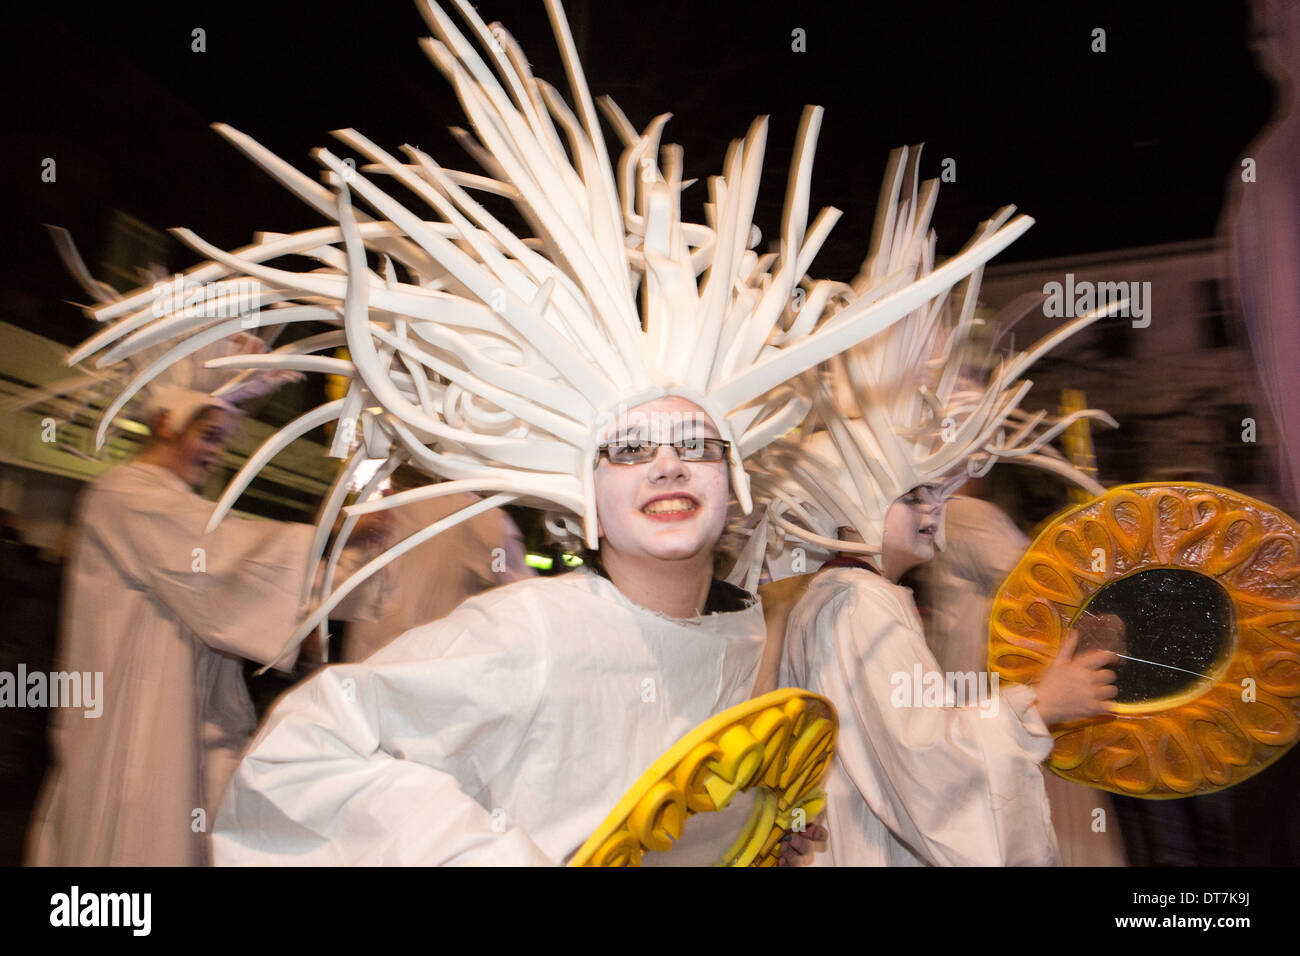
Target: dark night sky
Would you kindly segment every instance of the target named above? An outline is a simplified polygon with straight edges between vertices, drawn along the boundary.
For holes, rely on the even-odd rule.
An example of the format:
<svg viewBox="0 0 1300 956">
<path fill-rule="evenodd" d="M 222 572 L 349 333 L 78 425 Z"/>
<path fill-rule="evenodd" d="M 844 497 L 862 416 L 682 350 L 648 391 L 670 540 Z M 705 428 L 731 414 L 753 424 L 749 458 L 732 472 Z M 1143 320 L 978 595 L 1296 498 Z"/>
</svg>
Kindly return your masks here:
<svg viewBox="0 0 1300 956">
<path fill-rule="evenodd" d="M 638 127 L 666 109 L 675 113 L 663 140 L 684 145 L 688 177 L 718 173 L 728 140 L 743 135 L 755 114 L 771 114 L 764 188 L 756 219 L 766 235 L 777 229 L 794 131 L 805 102 L 827 107 L 814 175 L 814 207 L 833 204 L 846 211 L 812 272 L 847 278 L 865 251 L 872 211 L 889 148 L 925 141 L 924 173 L 938 176 L 942 157 L 956 159 L 957 181 L 942 186 L 935 221 L 942 253 L 956 250 L 978 221 L 1010 201 L 1039 223 L 998 261 L 1024 260 L 1207 237 L 1216 229 L 1226 179 L 1271 112 L 1274 92 L 1251 54 L 1245 3 L 944 4 L 916 2 L 833 7 L 809 1 L 731 4 L 671 0 L 643 4 L 575 2 L 568 7 L 594 94 L 610 93 Z M 349 4 L 224 0 L 220 3 L 98 5 L 87 13 L 4 14 L 5 178 L 9 203 L 0 276 L 0 317 L 70 343 L 87 334 L 91 323 L 58 299 L 83 297 L 61 268 L 39 224 L 47 221 L 71 228 L 93 269 L 104 251 L 111 211 L 117 208 L 157 228 L 185 225 L 225 248 L 244 244 L 255 230 L 293 231 L 323 222 L 207 128 L 214 121 L 230 122 L 314 177 L 312 147 L 335 144 L 327 131 L 351 124 L 390 150 L 411 141 L 452 167 L 478 170 L 444 131 L 465 122 L 449 86 L 416 45 L 428 33 L 412 1 L 391 0 Z M 515 33 L 540 76 L 567 90 L 540 0 L 484 0 L 478 9 Z M 196 257 L 173 244 L 169 268 L 187 268 Z M 1105 28 L 1107 52 L 1091 53 L 1091 30 Z M 41 161 L 57 161 L 57 182 L 41 183 Z M 191 52 L 193 28 L 206 30 L 206 53 Z M 807 52 L 790 50 L 795 28 L 806 31 Z"/>
</svg>

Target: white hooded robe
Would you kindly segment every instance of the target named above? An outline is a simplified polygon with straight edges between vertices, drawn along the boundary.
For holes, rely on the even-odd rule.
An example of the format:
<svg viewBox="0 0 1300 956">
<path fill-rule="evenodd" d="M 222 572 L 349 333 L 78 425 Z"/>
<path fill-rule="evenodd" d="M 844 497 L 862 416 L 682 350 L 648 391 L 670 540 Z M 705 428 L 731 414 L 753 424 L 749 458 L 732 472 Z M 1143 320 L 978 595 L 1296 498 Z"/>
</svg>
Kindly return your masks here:
<svg viewBox="0 0 1300 956">
<path fill-rule="evenodd" d="M 58 669 L 103 673 L 102 714 L 88 717 L 81 708 L 58 708 L 51 718 L 52 763 L 29 835 L 29 862 L 37 865 L 124 866 L 205 864 L 216 802 L 257 722 L 244 679 L 241 658 L 268 664 L 297 624 L 301 586 L 314 530 L 312 525 L 227 517 L 211 534 L 202 533 L 214 507 L 165 467 L 135 462 L 115 467 L 83 491 L 77 506 L 77 535 L 65 577 Z"/>
</svg>

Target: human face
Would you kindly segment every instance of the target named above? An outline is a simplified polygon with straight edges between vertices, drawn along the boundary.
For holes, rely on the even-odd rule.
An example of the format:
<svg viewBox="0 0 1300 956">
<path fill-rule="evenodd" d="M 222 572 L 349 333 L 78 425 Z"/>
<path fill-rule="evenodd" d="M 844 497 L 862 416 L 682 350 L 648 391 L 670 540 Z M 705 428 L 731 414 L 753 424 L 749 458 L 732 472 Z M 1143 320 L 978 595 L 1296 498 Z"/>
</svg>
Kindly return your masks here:
<svg viewBox="0 0 1300 956">
<path fill-rule="evenodd" d="M 173 471 L 193 488 L 201 487 L 219 462 L 236 426 L 236 417 L 227 410 L 219 408 L 208 408 L 199 414 L 176 440 L 172 449 Z"/>
<path fill-rule="evenodd" d="M 922 485 L 905 494 L 893 503 L 886 513 L 882 538 L 882 569 L 889 580 L 896 582 L 909 570 L 932 559 L 935 553 L 935 539 L 942 520 L 945 500 L 942 487 L 937 485 Z"/>
<path fill-rule="evenodd" d="M 661 447 L 652 461 L 640 464 L 617 465 L 601 457 L 595 469 L 595 488 L 602 557 L 626 559 L 683 560 L 711 556 L 725 524 L 729 497 L 728 460 L 713 462 L 682 462 L 672 447 Z M 601 435 L 602 444 L 632 439 L 665 443 L 694 437 L 719 438 L 717 427 L 702 409 L 685 399 L 671 395 L 636 406 Z"/>
</svg>

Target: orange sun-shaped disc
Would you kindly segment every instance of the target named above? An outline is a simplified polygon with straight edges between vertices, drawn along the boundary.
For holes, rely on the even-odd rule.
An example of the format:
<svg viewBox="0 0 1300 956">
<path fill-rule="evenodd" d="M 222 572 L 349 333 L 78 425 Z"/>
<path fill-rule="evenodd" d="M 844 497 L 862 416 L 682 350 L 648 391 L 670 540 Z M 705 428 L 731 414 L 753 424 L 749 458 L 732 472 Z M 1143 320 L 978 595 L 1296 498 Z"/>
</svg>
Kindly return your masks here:
<svg viewBox="0 0 1300 956">
<path fill-rule="evenodd" d="M 990 619 L 989 667 L 1008 680 L 1028 683 L 1048 664 L 1071 628 L 1105 632 L 1110 614 L 1125 622 L 1121 653 L 1117 714 L 1061 727 L 1048 765 L 1062 777 L 1118 793 L 1154 799 L 1188 796 L 1230 787 L 1279 758 L 1300 736 L 1300 525 L 1274 507 L 1225 489 L 1193 483 L 1126 485 L 1054 519 L 1039 535 L 997 594 Z"/>
</svg>

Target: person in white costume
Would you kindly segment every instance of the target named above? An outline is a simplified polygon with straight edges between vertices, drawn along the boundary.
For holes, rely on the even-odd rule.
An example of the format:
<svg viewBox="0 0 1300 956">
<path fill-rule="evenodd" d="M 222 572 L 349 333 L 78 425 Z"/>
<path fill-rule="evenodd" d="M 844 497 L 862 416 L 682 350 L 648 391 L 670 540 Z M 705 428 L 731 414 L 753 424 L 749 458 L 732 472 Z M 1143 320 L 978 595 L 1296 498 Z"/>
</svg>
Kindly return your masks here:
<svg viewBox="0 0 1300 956">
<path fill-rule="evenodd" d="M 928 596 L 929 619 L 925 621 L 926 638 L 941 671 L 979 674 L 988 670 L 988 630 L 993 594 L 1029 548 L 1030 542 L 1005 513 L 988 501 L 969 496 L 965 487 L 963 493 L 948 500 L 944 516 L 946 547 L 918 570 L 922 592 Z M 1067 780 L 1043 767 L 1043 775 L 1063 866 L 1122 866 L 1126 864 L 1125 849 L 1110 796 L 1106 792 Z M 1097 809 L 1104 811 L 1105 829 L 1096 829 Z"/>
<path fill-rule="evenodd" d="M 769 501 L 772 526 L 833 560 L 803 581 L 780 582 L 785 606 L 769 609 L 786 627 L 779 682 L 829 696 L 842 721 L 835 760 L 826 782 L 828 847 L 812 861 L 820 865 L 1043 865 L 1059 862 L 1039 764 L 1052 750 L 1048 725 L 1105 712 L 1116 693 L 1109 651 L 1073 656 L 1074 636 L 1037 686 L 1008 687 L 961 707 L 947 685 L 926 643 L 911 592 L 897 583 L 904 573 L 933 556 L 943 541 L 943 502 L 956 483 L 953 472 L 996 458 L 1016 458 L 1065 474 L 1073 470 L 1044 446 L 1072 417 L 1036 435 L 1044 416 L 1024 416 L 1016 410 L 1030 383 L 1015 381 L 1037 356 L 1065 336 L 1100 317 L 1100 312 L 1080 318 L 1024 353 L 1009 355 L 991 374 L 987 388 L 971 383 L 985 368 L 971 335 L 978 285 L 977 273 L 952 303 L 938 299 L 834 361 L 833 376 L 815 380 L 817 414 L 826 429 L 768 450 L 756 485 L 760 499 Z M 916 157 L 896 152 L 878 212 L 872 248 L 854 287 L 866 293 L 887 268 L 901 262 L 923 275 L 934 266 L 934 237 L 926 232 L 936 184 L 917 186 Z M 899 180 L 911 184 L 899 203 Z"/>
<path fill-rule="evenodd" d="M 897 583 L 900 576 L 933 553 L 933 540 L 942 519 L 942 486 L 923 486 L 892 505 L 886 516 L 881 570 L 845 554 L 813 577 L 788 619 L 781 685 L 803 687 L 831 698 L 840 714 L 841 731 L 833 770 L 826 781 L 828 848 L 812 862 L 823 865 L 1053 865 L 1060 861 L 1039 763 L 1052 752 L 1049 725 L 1105 712 L 1114 692 L 1113 654 L 1099 650 L 1073 658 L 1074 637 L 1037 686 L 1004 686 L 991 698 L 955 707 L 950 699 L 930 699 L 912 686 L 918 676 L 944 673 L 928 649 L 911 591 Z"/>
<path fill-rule="evenodd" d="M 535 76 L 511 34 L 456 0 L 468 37 L 432 2 L 420 7 L 434 34 L 424 50 L 453 84 L 475 131 L 459 137 L 487 175 L 447 169 L 413 147 L 402 161 L 352 129 L 336 133 L 363 165 L 317 150 L 327 174 L 324 187 L 233 129 L 218 130 L 330 221 L 327 226 L 290 235 L 262 230 L 250 246 L 227 253 L 182 230 L 177 235 L 210 259 L 186 275 L 256 289 L 262 306 L 231 317 L 196 314 L 182 301 L 157 311 L 143 292 L 96 312 L 115 322 L 73 357 L 105 349 L 108 362 L 171 339 L 169 358 L 180 358 L 229 327 L 321 322 L 334 328 L 259 356 L 222 359 L 210 367 L 293 370 L 346 376 L 346 396 L 304 414 L 256 453 L 219 502 L 218 517 L 274 451 L 312 427 L 337 422 L 332 454 L 348 460 L 322 511 L 322 528 L 341 512 L 347 483 L 365 458 L 385 460 L 347 512 L 340 539 L 362 515 L 468 491 L 488 496 L 410 536 L 345 581 L 284 642 L 288 651 L 372 570 L 461 521 L 513 501 L 554 510 L 565 531 L 599 552 L 599 570 L 516 583 L 469 600 L 441 621 L 411 630 L 361 664 L 332 667 L 280 701 L 248 753 L 222 801 L 213 842 L 218 863 L 563 862 L 650 762 L 701 721 L 751 695 L 765 636 L 760 607 L 710 577 L 729 497 L 752 509 L 745 460 L 798 424 L 809 405 L 790 380 L 896 321 L 978 268 L 1032 225 L 1028 217 L 1006 218 L 945 265 L 919 277 L 903 263 L 866 294 L 807 273 L 839 212 L 828 208 L 809 221 L 810 168 L 822 111 L 809 107 L 800 124 L 776 251 L 760 254 L 753 218 L 767 133 L 762 119 L 728 151 L 723 175 L 710 178 L 705 224 L 682 220 L 683 160 L 679 146 L 659 146 L 666 115 L 638 132 L 612 101 L 600 103 L 626 148 L 614 164 L 560 2 L 547 2 L 574 103 Z M 372 492 L 388 473 L 408 462 L 438 481 L 378 500 Z M 474 197 L 481 191 L 511 200 L 533 234 L 518 237 Z M 302 273 L 266 264 L 296 255 L 313 257 L 319 266 Z M 421 203 L 414 211 L 380 184 L 385 176 Z"/>
<path fill-rule="evenodd" d="M 58 668 L 103 676 L 102 714 L 69 707 L 55 710 L 51 732 L 53 758 L 29 839 L 28 862 L 39 865 L 204 865 L 210 858 L 208 835 L 219 797 L 257 723 L 240 661 L 272 662 L 301 611 L 300 592 L 315 532 L 312 525 L 238 519 L 204 533 L 213 505 L 190 489 L 206 481 L 238 423 L 231 403 L 194 390 L 164 385 L 150 395 L 151 439 L 134 461 L 111 469 L 83 492 L 76 507 L 74 544 L 66 573 Z M 335 615 L 368 614 L 382 582 L 378 580 Z M 372 544 L 357 536 L 343 561 L 352 568 L 365 562 Z"/>
<path fill-rule="evenodd" d="M 575 852 L 644 769 L 671 744 L 703 720 L 750 697 L 763 645 L 762 611 L 750 595 L 712 579 L 713 550 L 727 512 L 728 480 L 721 447 L 710 461 L 681 460 L 696 452 L 660 447 L 648 463 L 612 464 L 607 456 L 596 469 L 596 494 L 601 516 L 603 575 L 591 570 L 515 583 L 470 599 L 443 620 L 410 631 L 359 665 L 333 666 L 280 702 L 244 760 L 223 803 L 213 840 L 221 864 L 560 864 Z M 716 439 L 717 430 L 703 417 L 677 435 L 656 428 L 636 439 L 614 435 L 610 445 Z M 698 413 L 680 398 L 664 398 L 640 407 L 651 412 Z"/>
<path fill-rule="evenodd" d="M 1113 654 L 1099 650 L 1074 658 L 1075 635 L 1063 646 L 1061 656 L 1036 686 L 992 687 L 992 695 L 961 707 L 949 693 L 933 698 L 912 684 L 945 673 L 928 649 L 910 590 L 898 585 L 898 577 L 931 548 L 942 516 L 942 486 L 924 486 L 894 504 L 886 521 L 883 557 L 891 569 L 883 574 L 858 557 L 844 554 L 798 584 L 794 607 L 771 609 L 787 616 L 780 686 L 799 686 L 830 697 L 842 717 L 834 768 L 826 782 L 828 847 L 811 861 L 816 865 L 1053 865 L 1061 861 L 1039 764 L 1053 749 L 1047 725 L 1105 712 L 1114 692 Z M 986 689 L 977 682 L 962 686 Z"/>
</svg>

